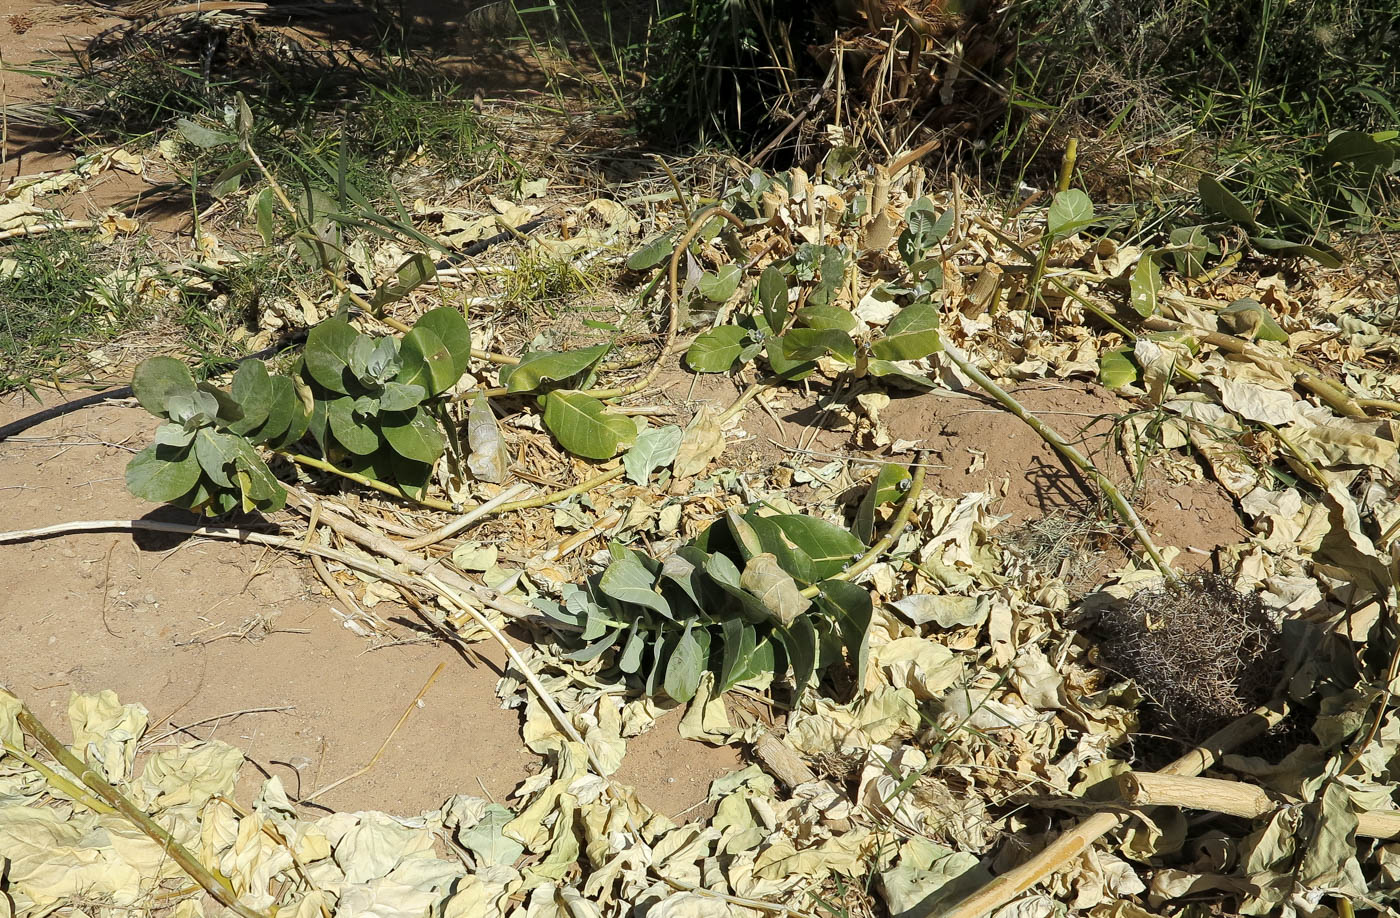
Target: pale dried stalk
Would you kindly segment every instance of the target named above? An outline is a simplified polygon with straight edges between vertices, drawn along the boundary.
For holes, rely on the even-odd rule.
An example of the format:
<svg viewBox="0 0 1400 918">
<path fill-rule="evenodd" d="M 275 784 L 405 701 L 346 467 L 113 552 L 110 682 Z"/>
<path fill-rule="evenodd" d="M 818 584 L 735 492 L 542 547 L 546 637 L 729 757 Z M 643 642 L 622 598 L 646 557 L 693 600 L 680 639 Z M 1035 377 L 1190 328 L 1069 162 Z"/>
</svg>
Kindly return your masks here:
<svg viewBox="0 0 1400 918">
<path fill-rule="evenodd" d="M 406 550 L 415 551 L 438 543 L 452 537 L 477 521 L 493 513 L 499 508 L 527 490 L 530 486 L 523 484 L 516 484 L 498 495 L 430 533 L 403 543 L 401 547 Z"/>
<path fill-rule="evenodd" d="M 1091 846 L 1095 841 L 1127 820 L 1130 813 L 1105 812 L 1093 815 L 1061 836 L 1028 861 L 997 877 L 970 896 L 945 911 L 918 913 L 917 918 L 979 918 L 1008 903 L 1054 873 L 1068 866 Z M 1160 775 L 1194 776 L 1216 763 L 1225 752 L 1261 735 L 1281 721 L 1285 714 L 1283 705 L 1276 703 L 1261 707 L 1232 722 L 1185 755 L 1161 770 Z"/>
</svg>

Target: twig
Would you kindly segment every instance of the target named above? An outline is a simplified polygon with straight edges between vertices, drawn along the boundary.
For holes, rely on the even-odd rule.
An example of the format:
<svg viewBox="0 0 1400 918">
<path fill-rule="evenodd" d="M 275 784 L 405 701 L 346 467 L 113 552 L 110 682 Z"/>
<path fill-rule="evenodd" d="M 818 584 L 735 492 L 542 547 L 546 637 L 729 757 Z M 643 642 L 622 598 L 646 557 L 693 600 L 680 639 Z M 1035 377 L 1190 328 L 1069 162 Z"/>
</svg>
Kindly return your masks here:
<svg viewBox="0 0 1400 918">
<path fill-rule="evenodd" d="M 1025 422 L 1064 458 L 1093 479 L 1143 546 L 1154 567 L 1170 582 L 1176 583 L 1179 579 L 1162 558 L 1145 526 L 1120 490 L 1099 471 L 1096 466 L 1059 434 L 1041 421 L 979 369 L 950 342 L 945 342 L 944 354 L 965 374 L 1014 415 Z"/>
<path fill-rule="evenodd" d="M 1125 821 L 1129 813 L 1105 812 L 1095 814 L 1058 838 L 1031 859 L 999 876 L 947 911 L 937 913 L 940 918 L 979 918 L 999 908 L 1075 860 L 1098 839 Z M 1261 735 L 1284 719 L 1285 710 L 1281 702 L 1260 707 L 1227 725 L 1184 756 L 1162 769 L 1160 774 L 1194 776 L 1214 764 L 1225 752 Z M 912 918 L 929 918 L 931 912 L 917 911 Z"/>
<path fill-rule="evenodd" d="M 191 878 L 220 903 L 243 918 L 267 918 L 263 914 L 242 904 L 227 881 L 222 881 L 210 871 L 189 851 L 135 804 L 82 761 L 50 732 L 18 698 L 0 689 L 1 694 L 14 700 L 18 706 L 16 718 L 20 726 L 40 744 L 50 755 L 79 779 L 84 785 L 158 844 Z"/>
<path fill-rule="evenodd" d="M 291 711 L 295 709 L 296 705 L 285 705 L 273 707 L 258 707 L 229 712 L 204 718 L 183 726 L 174 728 L 156 736 L 142 739 L 140 745 L 147 746 L 159 741 L 208 723 L 218 722 L 241 716 L 258 713 L 271 713 Z"/>
<path fill-rule="evenodd" d="M 409 704 L 384 741 L 368 762 L 360 769 L 300 799 L 299 803 L 308 803 L 338 787 L 367 773 L 375 766 L 389 744 L 407 720 L 411 713 L 418 708 L 419 704 L 446 667 L 446 662 L 440 662 L 415 697 Z"/>
<path fill-rule="evenodd" d="M 507 504 L 518 495 L 529 489 L 526 484 L 516 484 L 491 499 L 434 531 L 401 544 L 402 549 L 414 551 L 433 545 L 452 537 L 477 521 L 496 512 L 503 504 Z"/>
</svg>

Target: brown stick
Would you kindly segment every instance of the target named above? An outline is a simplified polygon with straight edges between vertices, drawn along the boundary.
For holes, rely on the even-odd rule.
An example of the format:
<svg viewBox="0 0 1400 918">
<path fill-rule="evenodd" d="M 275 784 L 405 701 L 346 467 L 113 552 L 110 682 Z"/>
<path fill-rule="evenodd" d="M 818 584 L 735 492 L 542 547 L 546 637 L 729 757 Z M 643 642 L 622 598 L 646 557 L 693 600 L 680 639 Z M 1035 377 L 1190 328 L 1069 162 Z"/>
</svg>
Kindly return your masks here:
<svg viewBox="0 0 1400 918">
<path fill-rule="evenodd" d="M 1250 819 L 1267 815 L 1282 806 L 1295 805 L 1298 801 L 1270 793 L 1259 787 L 1242 782 L 1155 773 L 1130 772 L 1119 776 L 1116 781 L 1123 804 L 1133 807 L 1162 806 L 1209 811 Z M 1400 837 L 1400 811 L 1372 811 L 1358 814 L 1357 836 L 1387 839 Z"/>
<path fill-rule="evenodd" d="M 243 918 L 267 918 L 263 914 L 239 902 L 231 887 L 217 877 L 189 851 L 124 795 L 84 763 L 41 723 L 24 703 L 10 693 L 0 690 L 0 694 L 14 699 L 20 706 L 15 716 L 21 728 L 31 736 L 66 769 L 79 779 L 84 785 L 158 844 L 191 878 L 220 903 Z"/>
<path fill-rule="evenodd" d="M 1061 836 L 1029 860 L 996 878 L 946 912 L 939 912 L 939 918 L 979 918 L 1008 903 L 1052 874 L 1065 867 L 1087 850 L 1095 841 L 1124 822 L 1130 814 L 1104 811 L 1091 816 Z M 1231 723 L 1184 756 L 1162 769 L 1161 775 L 1194 776 L 1214 764 L 1225 752 L 1262 734 L 1282 720 L 1285 713 L 1283 706 L 1279 704 L 1261 707 Z M 917 918 L 927 918 L 932 913 L 922 912 Z"/>
</svg>

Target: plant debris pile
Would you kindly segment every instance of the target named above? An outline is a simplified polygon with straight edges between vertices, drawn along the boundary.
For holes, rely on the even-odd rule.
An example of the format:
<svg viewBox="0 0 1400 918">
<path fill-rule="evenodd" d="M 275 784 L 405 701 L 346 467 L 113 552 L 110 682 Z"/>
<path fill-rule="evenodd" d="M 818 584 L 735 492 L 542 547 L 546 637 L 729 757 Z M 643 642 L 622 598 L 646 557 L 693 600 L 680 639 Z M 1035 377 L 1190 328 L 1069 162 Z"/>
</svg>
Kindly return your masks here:
<svg viewBox="0 0 1400 918">
<path fill-rule="evenodd" d="M 1142 589 L 1127 600 L 1108 607 L 1097 624 L 1106 639 L 1100 647 L 1105 664 L 1134 681 L 1152 703 L 1148 711 L 1154 728 L 1167 730 L 1184 740 L 1196 741 L 1268 700 L 1283 670 L 1284 654 L 1277 626 L 1256 593 L 1239 591 L 1225 577 L 1204 572 L 1176 583 Z"/>
</svg>

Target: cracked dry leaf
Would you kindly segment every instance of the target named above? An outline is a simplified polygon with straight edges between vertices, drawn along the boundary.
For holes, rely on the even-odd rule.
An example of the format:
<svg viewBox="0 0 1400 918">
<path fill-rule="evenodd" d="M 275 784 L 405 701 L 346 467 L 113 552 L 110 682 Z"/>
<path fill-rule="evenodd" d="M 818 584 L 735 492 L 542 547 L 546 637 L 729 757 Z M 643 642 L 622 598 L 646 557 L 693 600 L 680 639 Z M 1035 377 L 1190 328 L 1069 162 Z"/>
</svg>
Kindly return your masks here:
<svg viewBox="0 0 1400 918">
<path fill-rule="evenodd" d="M 781 625 L 786 628 L 811 606 L 811 600 L 803 596 L 794 579 L 778 562 L 776 555 L 764 552 L 753 556 L 746 564 L 740 579 L 740 587 L 754 594 Z"/>
<path fill-rule="evenodd" d="M 140 704 L 121 705 L 114 691 L 104 690 L 95 694 L 70 693 L 68 716 L 73 732 L 72 747 L 79 757 L 99 768 L 108 783 L 121 784 L 130 772 L 135 757 L 137 741 L 147 726 L 147 710 Z"/>
<path fill-rule="evenodd" d="M 931 700 L 938 697 L 958 680 L 963 671 L 961 659 L 944 645 L 922 637 L 913 636 L 900 638 L 871 648 L 871 668 L 882 670 L 888 683 L 896 687 L 910 689 L 920 700 Z"/>
<path fill-rule="evenodd" d="M 927 839 L 915 836 L 900 846 L 898 861 L 895 866 L 879 873 L 879 889 L 893 918 L 911 918 L 936 912 L 939 907 L 956 902 L 991 880 L 991 874 L 976 855 L 952 850 Z"/>
<path fill-rule="evenodd" d="M 672 466 L 676 478 L 692 477 L 704 471 L 712 461 L 724 452 L 724 437 L 718 420 L 708 405 L 703 405 L 685 429 Z"/>
<path fill-rule="evenodd" d="M 478 393 L 470 408 L 467 425 L 469 452 L 467 460 L 469 471 L 479 480 L 494 484 L 504 483 L 509 467 L 509 452 L 493 411 L 485 395 Z"/>
</svg>

